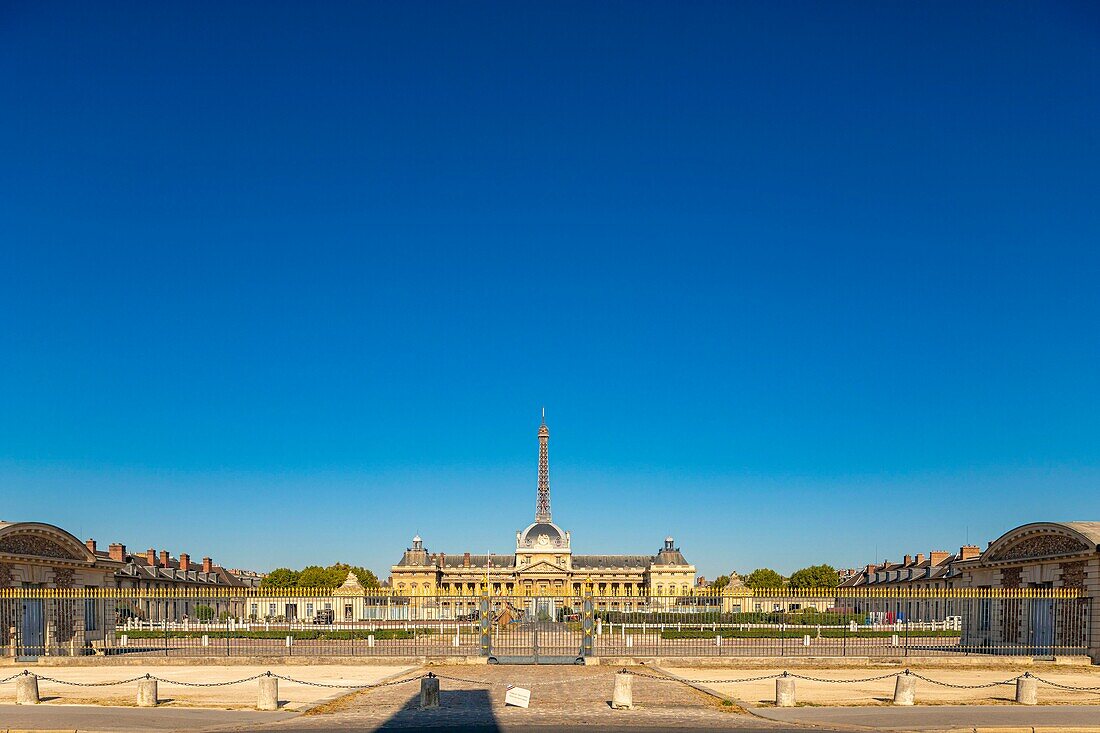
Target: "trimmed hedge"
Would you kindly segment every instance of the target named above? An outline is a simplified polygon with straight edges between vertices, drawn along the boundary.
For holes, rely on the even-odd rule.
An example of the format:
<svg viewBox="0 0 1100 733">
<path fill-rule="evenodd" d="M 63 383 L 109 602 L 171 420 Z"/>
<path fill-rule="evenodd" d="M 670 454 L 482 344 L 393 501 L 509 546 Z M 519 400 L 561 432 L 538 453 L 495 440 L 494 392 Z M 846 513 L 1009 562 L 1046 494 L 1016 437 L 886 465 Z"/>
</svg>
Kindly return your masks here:
<svg viewBox="0 0 1100 733">
<path fill-rule="evenodd" d="M 171 630 L 167 632 L 146 630 L 120 631 L 117 635 L 126 634 L 129 639 L 146 640 L 169 638 L 178 639 L 201 639 L 204 635 L 214 639 L 229 639 L 281 640 L 289 636 L 298 641 L 308 641 L 315 640 L 338 641 L 366 640 L 372 634 L 376 640 L 402 640 L 433 634 L 435 630 L 427 628 L 412 629 L 344 630 L 241 631 L 217 631 Z"/>
<path fill-rule="evenodd" d="M 596 617 L 601 618 L 607 623 L 629 623 L 634 624 L 645 623 L 650 625 L 683 623 L 692 624 L 703 624 L 717 623 L 721 625 L 752 624 L 784 624 L 791 626 L 846 625 L 853 621 L 863 625 L 867 619 L 867 613 L 852 614 L 829 612 L 820 612 L 813 610 L 786 612 L 749 612 L 731 613 L 707 612 L 695 613 L 658 611 L 650 612 L 626 612 L 601 610 L 596 612 Z"/>
<path fill-rule="evenodd" d="M 807 631 L 796 629 L 748 629 L 744 630 L 720 629 L 715 631 L 699 630 L 666 630 L 661 633 L 661 639 L 713 639 L 719 636 L 725 638 L 803 638 Z M 900 639 L 906 638 L 904 632 L 874 630 L 860 631 L 854 633 L 844 629 L 821 629 L 821 638 L 890 638 L 896 633 Z M 910 631 L 908 639 L 921 638 L 961 637 L 961 631 L 929 631 Z M 816 636 L 816 632 L 808 634 L 813 638 Z"/>
</svg>

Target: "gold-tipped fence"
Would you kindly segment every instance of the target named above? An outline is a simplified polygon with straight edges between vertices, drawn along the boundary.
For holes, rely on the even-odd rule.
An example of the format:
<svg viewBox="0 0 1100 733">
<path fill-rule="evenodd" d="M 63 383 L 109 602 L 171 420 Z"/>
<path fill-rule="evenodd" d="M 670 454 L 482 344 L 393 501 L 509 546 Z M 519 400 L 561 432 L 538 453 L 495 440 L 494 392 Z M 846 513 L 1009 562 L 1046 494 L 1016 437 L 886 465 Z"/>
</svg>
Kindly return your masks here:
<svg viewBox="0 0 1100 733">
<path fill-rule="evenodd" d="M 404 594 L 383 588 L 351 593 L 333 588 L 0 589 L 0 656 L 21 660 L 47 656 L 118 655 L 156 657 L 372 656 L 483 656 L 500 661 L 583 661 L 584 657 L 803 656 L 864 656 L 881 657 L 985 655 L 1067 656 L 1090 653 L 1091 602 L 1075 588 L 862 588 L 696 589 L 674 594 L 618 594 L 607 592 L 608 584 L 588 583 L 572 591 L 478 586 Z"/>
</svg>

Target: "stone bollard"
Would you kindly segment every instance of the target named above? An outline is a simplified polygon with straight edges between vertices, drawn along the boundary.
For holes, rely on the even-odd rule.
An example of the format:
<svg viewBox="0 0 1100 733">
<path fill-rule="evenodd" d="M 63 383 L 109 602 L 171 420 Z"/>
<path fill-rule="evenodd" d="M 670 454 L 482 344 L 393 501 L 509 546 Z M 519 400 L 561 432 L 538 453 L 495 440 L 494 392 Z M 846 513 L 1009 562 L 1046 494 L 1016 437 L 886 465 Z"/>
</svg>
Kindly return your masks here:
<svg viewBox="0 0 1100 733">
<path fill-rule="evenodd" d="M 37 676 L 33 674 L 25 674 L 16 678 L 16 702 L 21 705 L 36 704 L 40 702 Z"/>
<path fill-rule="evenodd" d="M 913 706 L 915 701 L 915 688 L 916 678 L 908 674 L 908 669 L 906 673 L 897 676 L 895 690 L 893 700 L 893 704 L 898 705 Z"/>
<path fill-rule="evenodd" d="M 259 679 L 259 692 L 257 705 L 257 709 L 267 711 L 278 710 L 278 679 L 273 676 L 264 676 Z"/>
<path fill-rule="evenodd" d="M 1015 701 L 1020 704 L 1029 705 L 1037 705 L 1037 680 L 1028 673 L 1026 673 L 1022 676 L 1017 678 L 1016 683 L 1016 690 Z"/>
<path fill-rule="evenodd" d="M 795 681 L 792 677 L 785 676 L 776 679 L 776 684 L 775 703 L 777 707 L 794 707 L 796 702 Z"/>
<path fill-rule="evenodd" d="M 616 674 L 613 691 L 612 708 L 618 710 L 629 710 L 633 709 L 632 698 L 632 679 L 633 675 L 624 671 Z"/>
<path fill-rule="evenodd" d="M 440 680 L 432 673 L 428 673 L 428 676 L 421 678 L 420 707 L 422 709 L 438 708 L 440 704 Z"/>
<path fill-rule="evenodd" d="M 143 679 L 138 681 L 137 700 L 137 707 L 156 707 L 159 701 L 158 694 L 157 680 L 153 679 Z"/>
</svg>

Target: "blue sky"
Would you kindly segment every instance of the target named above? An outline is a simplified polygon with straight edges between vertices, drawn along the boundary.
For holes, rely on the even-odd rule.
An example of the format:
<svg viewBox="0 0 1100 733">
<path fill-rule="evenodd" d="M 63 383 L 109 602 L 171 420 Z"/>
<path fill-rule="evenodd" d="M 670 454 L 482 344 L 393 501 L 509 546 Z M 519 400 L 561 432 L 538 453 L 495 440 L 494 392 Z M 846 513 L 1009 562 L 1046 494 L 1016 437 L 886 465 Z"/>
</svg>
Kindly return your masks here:
<svg viewBox="0 0 1100 733">
<path fill-rule="evenodd" d="M 581 552 L 653 552 L 670 532 L 704 575 L 769 565 L 786 572 L 817 561 L 845 565 L 989 540 L 1022 521 L 1100 519 L 1100 74 L 1100 12 L 1094 3 L 302 3 L 70 4 L 4 2 L 0 15 L 0 518 L 54 522 L 79 534 L 260 569 L 344 560 L 385 572 L 417 531 L 433 551 L 507 552 L 534 510 L 539 408 L 548 408 L 554 513 Z"/>
</svg>

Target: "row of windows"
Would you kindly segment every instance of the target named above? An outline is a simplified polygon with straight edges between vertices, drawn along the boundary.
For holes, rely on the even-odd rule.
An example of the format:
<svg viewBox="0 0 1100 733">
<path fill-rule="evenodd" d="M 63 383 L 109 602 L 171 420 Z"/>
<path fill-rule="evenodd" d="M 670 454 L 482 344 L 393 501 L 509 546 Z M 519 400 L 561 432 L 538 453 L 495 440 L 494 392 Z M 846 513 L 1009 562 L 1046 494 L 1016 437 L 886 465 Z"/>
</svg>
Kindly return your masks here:
<svg viewBox="0 0 1100 733">
<path fill-rule="evenodd" d="M 433 591 L 437 588 L 444 593 L 452 593 L 473 592 L 483 587 L 481 583 L 445 583 L 438 586 L 432 582 L 416 583 L 397 582 L 396 589 L 400 592 L 408 591 L 414 593 L 419 591 L 428 592 Z M 645 587 L 641 583 L 593 583 L 593 589 L 597 594 L 626 592 L 631 593 L 639 591 Z M 654 595 L 689 595 L 692 587 L 688 582 L 681 585 L 673 584 L 657 584 L 654 588 Z M 566 588 L 562 580 L 535 582 L 529 581 L 521 582 L 518 587 L 528 590 L 553 588 L 560 590 Z M 495 583 L 491 585 L 494 592 L 510 592 L 518 588 L 516 583 Z M 572 583 L 572 591 L 579 594 L 582 590 L 583 583 Z"/>
</svg>

